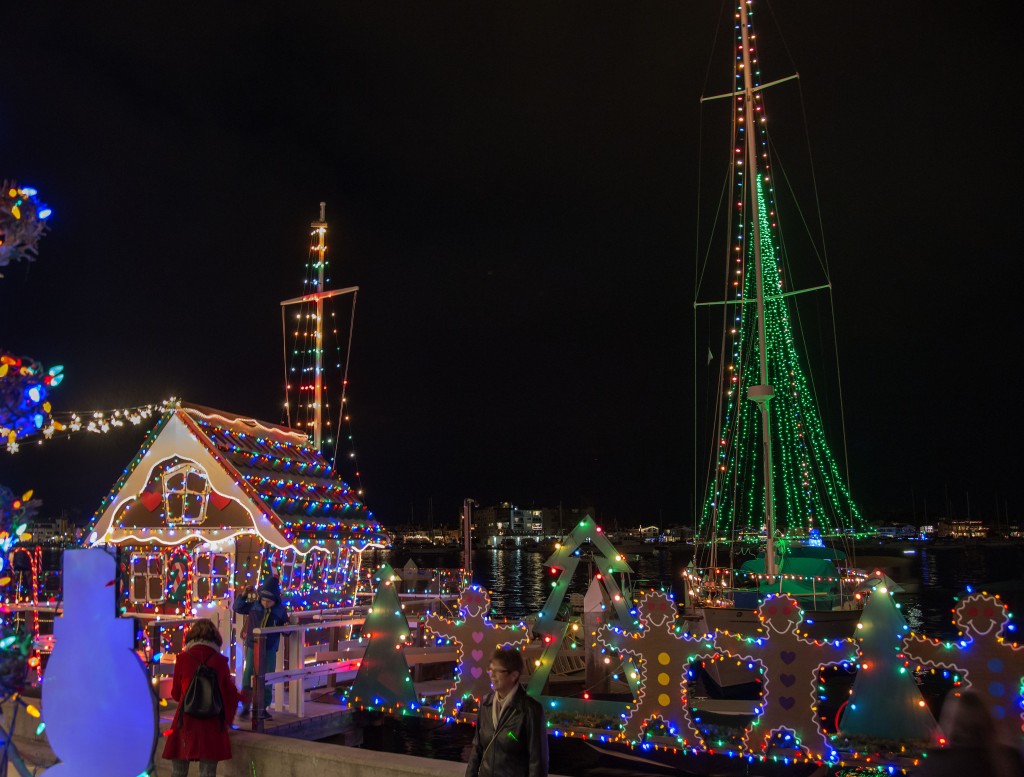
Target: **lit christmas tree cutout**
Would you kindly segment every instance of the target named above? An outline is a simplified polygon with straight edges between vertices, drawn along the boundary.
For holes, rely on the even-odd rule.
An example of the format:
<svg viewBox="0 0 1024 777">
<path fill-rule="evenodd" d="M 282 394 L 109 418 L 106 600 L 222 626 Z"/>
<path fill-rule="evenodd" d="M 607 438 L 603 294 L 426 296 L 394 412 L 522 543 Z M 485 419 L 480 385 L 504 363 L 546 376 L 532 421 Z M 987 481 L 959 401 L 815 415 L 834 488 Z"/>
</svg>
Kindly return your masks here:
<svg viewBox="0 0 1024 777">
<path fill-rule="evenodd" d="M 892 597 L 891 580 L 872 579 L 868 581 L 872 589 L 858 624 L 855 636 L 860 646 L 859 666 L 848 703 L 843 712 L 840 724 L 840 732 L 846 736 L 876 737 L 892 740 L 915 740 L 934 741 L 938 732 L 938 727 L 912 675 L 907 671 L 901 647 L 908 625 Z"/>
<path fill-rule="evenodd" d="M 362 631 L 369 640 L 349 695 L 349 702 L 355 706 L 374 708 L 404 706 L 411 709 L 418 705 L 418 700 L 404 652 L 405 643 L 409 640 L 409 627 L 395 587 L 397 576 L 388 564 L 383 564 L 377 574 L 378 588 Z"/>
<path fill-rule="evenodd" d="M 597 567 L 607 600 L 611 602 L 619 622 L 624 624 L 633 622 L 627 603 L 627 594 L 620 590 L 614 577 L 616 573 L 632 573 L 633 571 L 590 516 L 585 516 L 562 542 L 545 564 L 558 576 L 533 628 L 534 633 L 541 635 L 545 646 L 540 658 L 536 660 L 528 686 L 528 692 L 535 697 L 542 693 L 570 626 L 569 621 L 558 621 L 558 615 L 567 594 L 569 585 L 580 561 L 580 548 L 585 543 L 590 543 L 594 552 L 592 558 Z"/>
</svg>

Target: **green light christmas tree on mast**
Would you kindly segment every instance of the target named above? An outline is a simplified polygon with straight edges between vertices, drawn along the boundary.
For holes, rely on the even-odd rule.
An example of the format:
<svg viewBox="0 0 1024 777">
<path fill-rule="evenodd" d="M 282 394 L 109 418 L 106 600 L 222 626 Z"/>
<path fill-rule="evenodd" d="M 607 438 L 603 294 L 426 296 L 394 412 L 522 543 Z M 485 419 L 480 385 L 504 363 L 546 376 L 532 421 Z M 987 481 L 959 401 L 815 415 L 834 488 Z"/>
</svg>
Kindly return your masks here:
<svg viewBox="0 0 1024 777">
<path fill-rule="evenodd" d="M 718 412 L 712 427 L 717 430 L 700 521 L 700 534 L 720 540 L 746 531 L 757 537 L 770 525 L 788 537 L 855 532 L 865 524 L 853 502 L 842 470 L 831 450 L 798 348 L 788 296 L 795 294 L 783 282 L 784 262 L 769 164 L 769 149 L 755 40 L 746 3 L 741 5 L 737 21 L 733 106 L 732 213 L 725 299 L 722 304 L 724 331 L 720 363 Z M 768 570 L 775 567 L 769 547 Z"/>
</svg>

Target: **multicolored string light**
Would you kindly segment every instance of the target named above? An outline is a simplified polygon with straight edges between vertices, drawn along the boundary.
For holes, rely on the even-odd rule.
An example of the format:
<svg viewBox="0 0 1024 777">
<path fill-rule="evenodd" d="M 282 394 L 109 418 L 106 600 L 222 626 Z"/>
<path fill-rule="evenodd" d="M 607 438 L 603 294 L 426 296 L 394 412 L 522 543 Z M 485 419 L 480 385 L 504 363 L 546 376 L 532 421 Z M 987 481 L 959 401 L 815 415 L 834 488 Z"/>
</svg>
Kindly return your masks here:
<svg viewBox="0 0 1024 777">
<path fill-rule="evenodd" d="M 775 526 L 789 536 L 807 536 L 815 529 L 825 534 L 852 534 L 867 527 L 851 497 L 841 469 L 831 451 L 797 346 L 789 305 L 785 293 L 782 253 L 769 167 L 767 130 L 761 91 L 754 92 L 753 114 L 748 116 L 743 92 L 742 39 L 737 13 L 737 37 L 734 160 L 734 240 L 728 282 L 731 298 L 727 336 L 728 363 L 724 365 L 720 423 L 713 466 L 701 518 L 702 533 L 725 538 L 735 531 L 762 531 L 765 518 L 765 489 L 762 476 L 762 448 L 760 412 L 747 397 L 750 388 L 761 383 L 755 302 L 757 298 L 753 219 L 757 219 L 763 279 L 765 347 L 769 384 L 775 389 L 771 405 Z M 758 160 L 747 158 L 746 132 L 757 132 Z M 760 82 L 756 51 L 751 51 L 755 84 Z M 748 38 L 752 49 L 756 40 L 751 27 Z"/>
<path fill-rule="evenodd" d="M 37 257 L 39 239 L 45 234 L 47 228 L 46 221 L 52 214 L 52 210 L 37 199 L 38 191 L 30 186 L 19 187 L 16 183 L 4 181 L 0 189 L 0 268 L 18 261 L 32 261 Z"/>
</svg>

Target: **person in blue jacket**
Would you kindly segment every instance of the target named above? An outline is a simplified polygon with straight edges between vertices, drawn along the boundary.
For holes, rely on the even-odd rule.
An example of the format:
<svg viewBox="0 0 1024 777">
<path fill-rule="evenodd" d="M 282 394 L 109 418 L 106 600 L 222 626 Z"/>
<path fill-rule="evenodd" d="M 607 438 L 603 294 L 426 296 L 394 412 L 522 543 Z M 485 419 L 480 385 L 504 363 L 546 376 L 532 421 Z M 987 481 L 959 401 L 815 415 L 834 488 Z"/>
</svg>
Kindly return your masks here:
<svg viewBox="0 0 1024 777">
<path fill-rule="evenodd" d="M 234 612 L 248 616 L 243 631 L 245 639 L 245 655 L 241 694 L 242 709 L 240 715 L 248 716 L 251 708 L 255 637 L 253 633 L 253 628 L 267 628 L 286 624 L 288 620 L 287 610 L 281 602 L 279 578 L 275 565 L 271 563 L 270 576 L 262 581 L 258 590 L 252 586 L 247 586 L 245 590 L 237 595 L 233 607 Z M 264 665 L 272 672 L 276 665 L 276 657 L 280 641 L 280 634 L 264 636 L 266 660 Z M 272 687 L 267 684 L 264 693 L 264 702 L 261 713 L 261 718 L 271 718 L 268 710 L 272 697 Z"/>
</svg>

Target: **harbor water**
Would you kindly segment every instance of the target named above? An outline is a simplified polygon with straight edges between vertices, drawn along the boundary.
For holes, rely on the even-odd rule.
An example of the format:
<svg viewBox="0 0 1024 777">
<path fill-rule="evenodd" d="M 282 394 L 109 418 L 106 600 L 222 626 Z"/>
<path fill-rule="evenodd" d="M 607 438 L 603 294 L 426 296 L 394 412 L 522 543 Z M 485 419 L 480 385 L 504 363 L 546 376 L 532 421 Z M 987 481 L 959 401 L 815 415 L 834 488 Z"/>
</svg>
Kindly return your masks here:
<svg viewBox="0 0 1024 777">
<path fill-rule="evenodd" d="M 916 546 L 884 545 L 862 550 L 877 562 L 888 559 L 906 566 L 912 590 L 896 595 L 911 629 L 938 638 L 955 636 L 951 613 L 955 598 L 970 588 L 1000 595 L 1014 613 L 1024 605 L 1024 584 L 1019 570 L 1024 569 L 1024 542 L 992 542 L 966 545 L 939 546 L 925 543 Z M 516 620 L 538 613 L 548 597 L 553 579 L 544 553 L 510 549 L 476 550 L 473 561 L 473 580 L 491 593 L 494 617 Z M 638 593 L 651 588 L 671 591 L 680 602 L 683 591 L 682 572 L 692 556 L 692 548 L 682 547 L 677 549 L 624 554 L 634 573 L 632 577 L 633 590 Z M 459 566 L 459 553 L 423 554 L 382 551 L 371 562 L 387 560 L 397 568 L 411 558 L 421 569 Z M 570 593 L 584 593 L 592 576 L 584 562 L 569 586 Z"/>
</svg>

